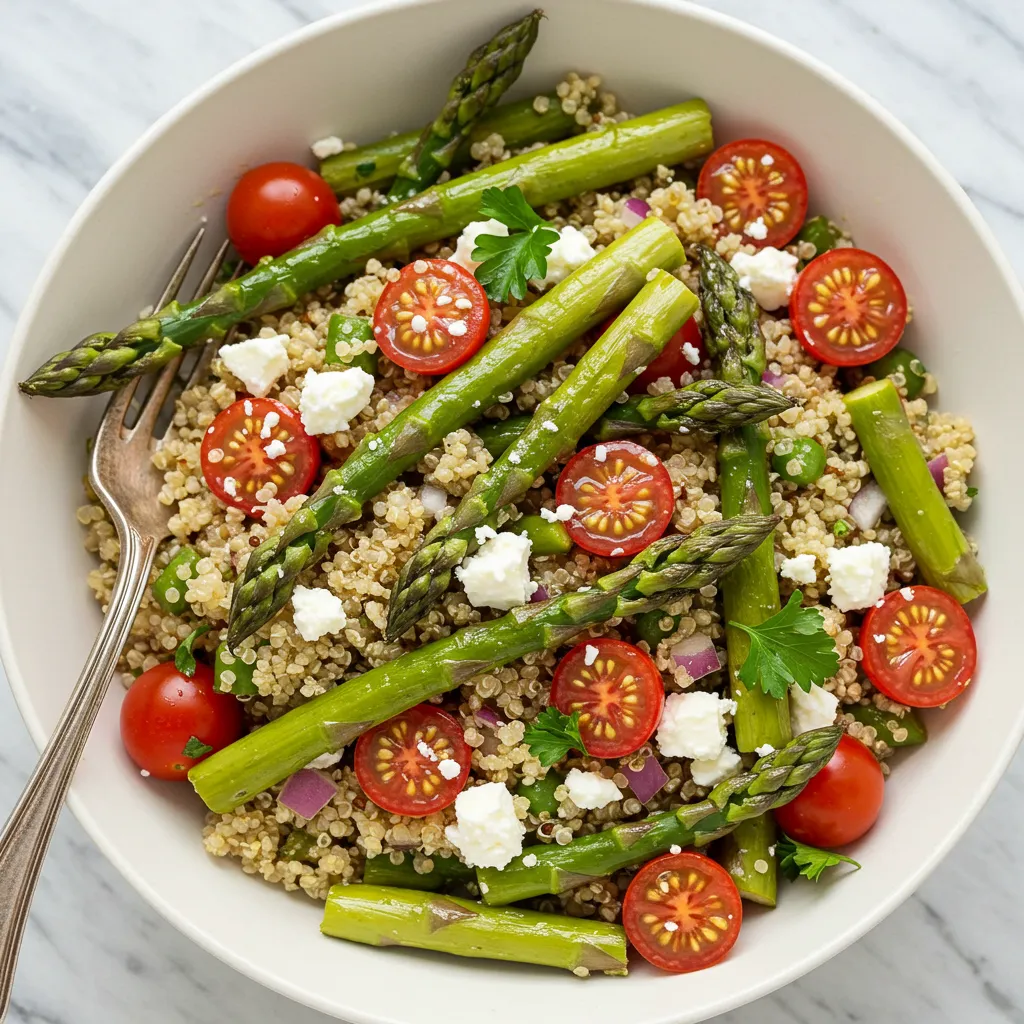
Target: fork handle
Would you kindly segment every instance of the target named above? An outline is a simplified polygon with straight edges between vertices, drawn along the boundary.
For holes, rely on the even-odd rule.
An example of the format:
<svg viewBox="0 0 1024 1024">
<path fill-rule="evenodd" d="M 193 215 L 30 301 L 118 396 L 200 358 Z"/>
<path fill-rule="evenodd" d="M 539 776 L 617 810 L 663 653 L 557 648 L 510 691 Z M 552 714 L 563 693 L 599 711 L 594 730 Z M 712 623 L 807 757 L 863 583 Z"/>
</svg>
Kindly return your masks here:
<svg viewBox="0 0 1024 1024">
<path fill-rule="evenodd" d="M 144 593 L 158 541 L 131 531 L 121 535 L 120 565 L 107 614 L 78 681 L 38 763 L 0 837 L 0 1022 L 6 1018 L 21 941 L 42 863 L 70 783 L 100 707 Z"/>
</svg>

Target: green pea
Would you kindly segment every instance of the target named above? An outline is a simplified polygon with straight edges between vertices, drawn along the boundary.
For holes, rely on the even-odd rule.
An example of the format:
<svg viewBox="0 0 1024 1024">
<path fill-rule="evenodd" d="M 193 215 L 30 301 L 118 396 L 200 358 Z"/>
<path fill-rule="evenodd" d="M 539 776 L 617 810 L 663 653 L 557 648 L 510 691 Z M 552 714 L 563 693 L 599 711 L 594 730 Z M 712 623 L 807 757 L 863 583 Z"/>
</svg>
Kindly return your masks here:
<svg viewBox="0 0 1024 1024">
<path fill-rule="evenodd" d="M 801 486 L 806 486 L 819 479 L 825 469 L 827 454 L 823 446 L 812 438 L 799 437 L 781 439 L 775 445 L 772 457 L 772 468 L 784 479 Z"/>
<path fill-rule="evenodd" d="M 195 576 L 195 568 L 201 556 L 193 547 L 186 546 L 181 548 L 157 578 L 153 585 L 153 591 L 155 599 L 162 609 L 171 614 L 181 614 L 186 608 L 186 596 L 187 581 Z M 183 567 L 187 567 L 188 571 L 182 575 L 178 571 Z"/>
<path fill-rule="evenodd" d="M 896 347 L 884 356 L 865 367 L 867 373 L 879 380 L 885 377 L 893 377 L 898 385 L 905 387 L 908 399 L 913 400 L 921 394 L 926 380 L 927 371 L 920 359 L 910 350 L 900 347 Z"/>
<path fill-rule="evenodd" d="M 816 249 L 816 255 L 820 255 L 834 248 L 842 236 L 842 231 L 826 217 L 819 216 L 806 221 L 798 235 L 796 240 L 813 243 Z"/>
<path fill-rule="evenodd" d="M 634 626 L 634 631 L 638 640 L 645 641 L 653 653 L 662 639 L 670 635 L 676 630 L 681 616 L 669 616 L 664 610 L 656 609 L 636 615 Z"/>
<path fill-rule="evenodd" d="M 844 712 L 852 715 L 855 720 L 865 725 L 875 728 L 877 737 L 892 747 L 896 748 L 923 744 L 927 739 L 927 732 L 924 724 L 912 709 L 908 708 L 902 716 L 884 712 L 872 705 L 862 705 L 858 704 L 841 708 Z"/>
<path fill-rule="evenodd" d="M 544 778 L 527 785 L 521 780 L 516 788 L 515 795 L 524 796 L 530 801 L 530 813 L 539 816 L 542 812 L 546 812 L 552 817 L 557 816 L 559 803 L 554 794 L 556 789 L 564 783 L 564 778 L 559 773 L 549 770 Z"/>
</svg>

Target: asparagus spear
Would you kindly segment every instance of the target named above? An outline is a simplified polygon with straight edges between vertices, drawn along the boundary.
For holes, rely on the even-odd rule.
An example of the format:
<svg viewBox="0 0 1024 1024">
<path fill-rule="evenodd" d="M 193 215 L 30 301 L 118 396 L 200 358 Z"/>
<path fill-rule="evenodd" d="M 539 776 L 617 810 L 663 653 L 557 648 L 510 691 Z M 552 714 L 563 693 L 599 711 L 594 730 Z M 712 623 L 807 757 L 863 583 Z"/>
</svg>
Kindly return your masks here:
<svg viewBox="0 0 1024 1024">
<path fill-rule="evenodd" d="M 682 846 L 708 842 L 733 830 L 739 823 L 757 817 L 794 799 L 808 782 L 833 756 L 844 730 L 835 726 L 804 732 L 782 748 L 759 759 L 749 771 L 720 783 L 703 801 L 578 838 L 565 845 L 534 846 L 501 869 L 477 869 L 484 903 L 497 906 L 541 895 L 560 893 L 665 852 L 673 845 Z"/>
<path fill-rule="evenodd" d="M 399 888 L 362 884 L 333 886 L 328 896 L 321 930 L 325 935 L 378 946 L 406 946 L 448 953 L 459 956 L 528 963 L 563 968 L 583 975 L 592 971 L 626 975 L 626 937 L 621 925 L 513 908 L 493 908 L 468 900 Z"/>
<path fill-rule="evenodd" d="M 189 776 L 197 792 L 213 811 L 227 812 L 290 775 L 322 754 L 339 750 L 369 728 L 417 704 L 455 688 L 476 675 L 514 661 L 531 652 L 556 648 L 593 624 L 655 608 L 714 581 L 761 543 L 777 524 L 774 517 L 745 516 L 726 522 L 707 524 L 688 536 L 674 535 L 656 540 L 624 567 L 599 579 L 590 589 L 515 608 L 502 618 L 462 628 L 449 636 L 406 653 L 301 705 L 207 758 L 192 769 Z"/>
<path fill-rule="evenodd" d="M 427 873 L 416 872 L 411 854 L 406 855 L 401 864 L 395 865 L 388 855 L 381 854 L 366 860 L 363 872 L 363 882 L 368 885 L 387 886 L 435 892 L 450 886 L 475 880 L 475 872 L 455 857 L 433 857 L 433 868 Z"/>
<path fill-rule="evenodd" d="M 740 823 L 735 830 L 722 840 L 719 858 L 732 877 L 742 897 L 750 901 L 771 907 L 776 906 L 778 862 L 775 853 L 777 838 L 776 824 L 773 815 L 766 814 Z"/>
<path fill-rule="evenodd" d="M 546 105 L 539 111 L 535 106 L 535 97 L 500 105 L 488 111 L 477 121 L 455 155 L 451 168 L 459 169 L 470 162 L 472 145 L 494 134 L 500 135 L 508 147 L 517 148 L 538 143 L 556 141 L 585 130 L 577 122 L 574 115 L 564 113 L 557 93 L 546 95 Z M 320 174 L 338 195 L 350 193 L 362 187 L 376 188 L 390 184 L 404 159 L 413 151 L 422 135 L 422 130 L 397 135 L 328 157 L 320 165 Z"/>
<path fill-rule="evenodd" d="M 474 419 L 504 391 L 533 376 L 582 333 L 627 303 L 640 289 L 652 268 L 677 266 L 684 258 L 680 242 L 668 227 L 650 217 L 578 269 L 527 308 L 467 362 L 422 395 L 377 435 L 367 435 L 342 466 L 327 473 L 317 492 L 298 511 L 281 534 L 272 536 L 251 554 L 241 581 L 235 585 L 228 635 L 232 648 L 266 622 L 289 599 L 296 575 L 320 557 L 334 529 L 361 516 L 363 505 L 442 440 L 447 433 Z"/>
<path fill-rule="evenodd" d="M 844 400 L 866 458 L 925 581 L 947 592 L 964 605 L 987 591 L 984 571 L 931 476 L 921 448 L 912 430 L 897 389 L 889 377 L 863 385 L 846 395 Z"/>
<path fill-rule="evenodd" d="M 120 388 L 134 378 L 163 366 L 182 350 L 207 338 L 221 338 L 233 324 L 293 305 L 301 295 L 361 269 L 368 258 L 401 259 L 425 243 L 451 237 L 477 216 L 483 189 L 518 184 L 530 205 L 539 206 L 632 178 L 661 164 L 672 165 L 703 155 L 712 148 L 710 113 L 704 101 L 691 101 L 563 141 L 436 186 L 417 196 L 343 225 L 331 225 L 283 257 L 265 262 L 187 306 L 174 301 L 152 316 L 138 321 L 115 333 L 97 333 L 86 338 L 72 350 L 56 354 L 19 386 L 25 394 L 55 396 L 88 395 Z M 615 309 L 609 304 L 605 316 Z"/>
<path fill-rule="evenodd" d="M 758 323 L 758 306 L 749 292 L 739 286 L 738 277 L 731 267 L 709 248 L 700 247 L 701 298 L 705 317 L 705 337 L 709 352 L 719 360 L 721 378 L 731 384 L 760 382 L 765 366 L 764 339 Z M 754 511 L 771 512 L 770 491 L 766 451 L 767 433 L 762 426 L 750 425 L 723 433 L 719 445 L 719 466 L 723 516 L 730 517 Z M 747 753 L 766 743 L 780 748 L 791 736 L 787 697 L 777 700 L 758 688 L 748 690 L 738 675 L 750 651 L 750 637 L 741 629 L 726 626 L 726 639 L 732 698 L 738 703 L 734 724 L 738 749 Z M 773 541 L 769 538 L 723 585 L 725 621 L 756 626 L 780 610 L 778 583 L 775 571 Z"/>
<path fill-rule="evenodd" d="M 664 271 L 657 271 L 620 315 L 586 353 L 558 389 L 538 405 L 531 420 L 517 440 L 484 474 L 478 475 L 456 509 L 432 529 L 419 549 L 407 560 L 391 593 L 386 636 L 391 641 L 402 635 L 442 597 L 450 585 L 453 569 L 478 547 L 473 531 L 501 509 L 519 500 L 547 468 L 570 452 L 593 422 L 658 354 L 698 305 L 690 289 Z"/>
<path fill-rule="evenodd" d="M 484 113 L 488 111 L 518 78 L 525 60 L 536 40 L 543 11 L 536 10 L 506 26 L 471 53 L 464 68 L 451 83 L 445 104 L 433 122 L 424 129 L 415 147 L 400 164 L 388 198 L 395 202 L 407 199 L 433 184 L 450 167 L 463 142 Z"/>
<path fill-rule="evenodd" d="M 541 556 L 555 554 L 566 554 L 572 549 L 573 543 L 563 523 L 558 521 L 549 521 L 538 515 L 524 515 L 518 520 L 505 526 L 508 532 L 527 536 L 531 542 L 531 556 Z"/>
</svg>

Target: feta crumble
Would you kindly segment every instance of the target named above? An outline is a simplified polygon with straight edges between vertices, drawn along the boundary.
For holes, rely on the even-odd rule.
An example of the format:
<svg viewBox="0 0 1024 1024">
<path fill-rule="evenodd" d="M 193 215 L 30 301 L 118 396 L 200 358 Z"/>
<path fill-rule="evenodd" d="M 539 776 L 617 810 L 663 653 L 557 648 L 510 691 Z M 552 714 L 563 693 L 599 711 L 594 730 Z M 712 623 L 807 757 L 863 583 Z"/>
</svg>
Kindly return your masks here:
<svg viewBox="0 0 1024 1024">
<path fill-rule="evenodd" d="M 417 750 L 421 756 L 428 760 L 436 763 L 439 759 L 435 751 L 422 739 L 417 742 Z"/>
<path fill-rule="evenodd" d="M 285 454 L 287 449 L 283 442 L 278 439 L 274 439 L 264 446 L 264 452 L 269 459 L 276 459 Z"/>
<path fill-rule="evenodd" d="M 714 758 L 693 760 L 690 765 L 691 775 L 694 784 L 703 787 L 713 787 L 723 780 L 731 777 L 739 772 L 742 762 L 740 755 L 729 746 L 725 746 L 719 755 Z"/>
<path fill-rule="evenodd" d="M 587 667 L 592 666 L 595 662 L 598 656 L 599 652 L 597 647 L 587 643 L 585 650 L 584 662 Z"/>
<path fill-rule="evenodd" d="M 286 335 L 275 335 L 271 337 L 259 337 L 224 346 L 219 350 L 219 356 L 230 373 L 241 381 L 249 393 L 258 397 L 265 397 L 275 383 L 289 369 L 289 360 L 286 345 L 289 339 Z"/>
<path fill-rule="evenodd" d="M 450 781 L 458 777 L 462 769 L 458 762 L 451 758 L 445 758 L 440 761 L 438 765 L 438 770 L 444 779 Z"/>
<path fill-rule="evenodd" d="M 430 484 L 425 484 L 421 487 L 419 495 L 420 501 L 425 511 L 437 518 L 443 515 L 448 503 L 448 498 L 446 492 L 440 488 Z"/>
<path fill-rule="evenodd" d="M 810 691 L 806 692 L 796 684 L 792 684 L 789 689 L 790 697 L 790 712 L 792 732 L 795 736 L 814 729 L 831 726 L 834 722 L 839 701 L 835 695 L 818 685 L 812 685 Z"/>
<path fill-rule="evenodd" d="M 595 461 L 602 463 L 606 461 L 607 455 L 607 446 L 600 444 L 596 446 L 594 454 Z"/>
<path fill-rule="evenodd" d="M 570 520 L 576 512 L 574 506 L 564 503 L 557 506 L 555 510 L 551 510 L 546 508 L 541 508 L 540 513 L 541 518 L 549 522 L 566 522 Z"/>
<path fill-rule="evenodd" d="M 512 795 L 503 783 L 490 782 L 461 791 L 455 802 L 456 823 L 445 828 L 445 836 L 459 851 L 468 866 L 502 868 L 521 853 L 525 828 L 516 815 Z"/>
<path fill-rule="evenodd" d="M 548 431 L 553 433 L 557 433 L 559 428 L 553 421 L 549 419 L 542 422 L 541 427 Z"/>
<path fill-rule="evenodd" d="M 470 603 L 475 607 L 489 607 L 505 610 L 527 602 L 538 586 L 530 580 L 529 561 L 531 542 L 527 536 L 504 532 L 487 539 L 476 553 L 455 570 L 457 577 L 464 587 Z"/>
<path fill-rule="evenodd" d="M 541 279 L 531 282 L 541 287 L 550 287 L 560 282 L 594 256 L 596 252 L 584 234 L 573 226 L 567 225 L 559 230 L 559 238 L 552 246 L 547 258 L 547 274 Z"/>
<path fill-rule="evenodd" d="M 275 410 L 270 410 L 265 415 L 260 432 L 261 439 L 270 439 L 273 431 L 280 424 L 280 416 Z"/>
<path fill-rule="evenodd" d="M 807 585 L 814 584 L 816 579 L 815 555 L 808 553 L 802 553 L 792 557 L 784 559 L 781 564 L 779 571 L 780 576 L 791 580 L 799 584 Z"/>
<path fill-rule="evenodd" d="M 698 760 L 716 759 L 723 751 L 726 744 L 726 730 L 725 715 L 735 713 L 736 703 L 710 692 L 695 691 L 684 693 L 675 693 L 667 696 L 661 720 L 657 731 L 656 740 L 662 754 L 669 757 L 686 757 Z"/>
<path fill-rule="evenodd" d="M 345 627 L 347 621 L 340 598 L 325 588 L 310 588 L 296 585 L 292 594 L 293 618 L 295 626 L 302 638 L 308 642 L 313 642 L 330 633 L 336 633 Z"/>
<path fill-rule="evenodd" d="M 525 867 L 533 867 L 538 863 L 538 859 L 536 855 L 532 853 L 529 853 L 522 857 L 522 862 Z"/>
<path fill-rule="evenodd" d="M 369 403 L 375 380 L 373 376 L 357 366 L 338 372 L 318 372 L 309 368 L 305 375 L 299 401 L 299 406 L 302 422 L 307 432 L 314 435 L 329 434 L 348 429 L 351 420 Z"/>
<path fill-rule="evenodd" d="M 324 160 L 331 156 L 336 155 L 342 152 L 344 147 L 343 142 L 339 137 L 331 135 L 320 139 L 314 142 L 310 147 L 313 154 L 318 160 Z"/>
<path fill-rule="evenodd" d="M 754 752 L 760 757 L 763 757 L 775 751 L 774 745 L 766 743 L 761 746 L 756 748 Z"/>
<path fill-rule="evenodd" d="M 594 810 L 602 808 L 622 798 L 622 793 L 613 781 L 593 772 L 584 772 L 575 768 L 566 775 L 565 782 L 569 797 L 576 806 L 582 810 Z"/>
<path fill-rule="evenodd" d="M 691 342 L 684 342 L 682 349 L 682 353 L 689 364 L 693 366 L 697 366 L 701 360 L 700 352 Z"/>
<path fill-rule="evenodd" d="M 457 241 L 455 253 L 449 258 L 472 274 L 480 264 L 472 258 L 472 253 L 476 247 L 478 237 L 482 235 L 509 236 L 508 226 L 493 218 L 485 221 L 473 221 L 464 228 Z M 462 308 L 456 300 L 456 308 Z"/>
<path fill-rule="evenodd" d="M 750 237 L 760 241 L 767 237 L 768 229 L 764 221 L 763 217 L 759 217 L 755 220 L 747 223 L 744 227 L 744 233 Z"/>
<path fill-rule="evenodd" d="M 315 770 L 325 770 L 330 768 L 340 762 L 342 755 L 340 750 L 335 752 L 328 752 L 318 756 L 308 763 L 304 768 Z"/>
<path fill-rule="evenodd" d="M 770 312 L 786 305 L 796 280 L 798 259 L 790 253 L 768 245 L 752 256 L 739 250 L 730 260 L 730 264 L 739 276 L 741 286 L 749 290 L 762 308 Z"/>
<path fill-rule="evenodd" d="M 868 542 L 860 545 L 828 549 L 827 559 L 830 576 L 829 594 L 836 608 L 844 612 L 867 608 L 884 596 L 888 578 L 891 552 L 888 547 L 877 542 Z"/>
</svg>

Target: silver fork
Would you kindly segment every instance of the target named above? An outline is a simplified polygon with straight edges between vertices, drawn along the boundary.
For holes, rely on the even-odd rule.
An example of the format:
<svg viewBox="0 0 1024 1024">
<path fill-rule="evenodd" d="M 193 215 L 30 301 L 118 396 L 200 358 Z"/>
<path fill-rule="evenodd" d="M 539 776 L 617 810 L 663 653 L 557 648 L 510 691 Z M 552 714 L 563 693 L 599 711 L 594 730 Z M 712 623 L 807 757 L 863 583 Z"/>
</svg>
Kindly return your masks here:
<svg viewBox="0 0 1024 1024">
<path fill-rule="evenodd" d="M 111 397 L 96 436 L 89 467 L 89 481 L 115 523 L 120 544 L 120 557 L 115 584 L 103 625 L 72 694 L 21 797 L 0 835 L 0 1022 L 6 1017 L 21 942 L 42 863 L 71 781 L 147 585 L 158 544 L 169 535 L 170 508 L 156 500 L 162 481 L 150 458 L 160 441 L 154 434 L 183 359 L 181 355 L 161 372 L 148 395 L 134 404 L 138 379 Z M 157 303 L 158 309 L 177 295 L 202 242 L 204 229 L 199 229 Z M 197 297 L 210 289 L 221 266 L 228 246 L 223 243 L 196 290 Z M 212 356 L 212 344 L 207 344 L 184 387 L 190 387 L 203 377 Z M 138 418 L 129 426 L 125 418 L 138 403 Z"/>
</svg>

